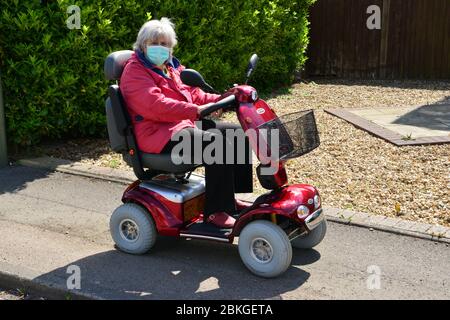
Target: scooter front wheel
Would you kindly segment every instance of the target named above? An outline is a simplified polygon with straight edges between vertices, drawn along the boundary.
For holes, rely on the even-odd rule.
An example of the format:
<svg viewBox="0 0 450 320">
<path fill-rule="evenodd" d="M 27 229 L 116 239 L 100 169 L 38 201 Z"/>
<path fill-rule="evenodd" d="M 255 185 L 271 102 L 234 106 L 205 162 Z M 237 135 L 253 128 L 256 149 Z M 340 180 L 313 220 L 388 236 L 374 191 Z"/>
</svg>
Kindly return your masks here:
<svg viewBox="0 0 450 320">
<path fill-rule="evenodd" d="M 116 209 L 113 213 L 110 219 L 110 233 L 117 247 L 122 251 L 133 254 L 142 254 L 147 252 L 154 246 L 157 235 L 157 231 L 153 219 L 148 211 L 144 208 L 134 203 L 125 203 Z"/>
<path fill-rule="evenodd" d="M 290 265 L 292 260 L 292 248 L 289 239 L 284 231 L 277 225 L 265 220 L 257 220 L 248 224 L 240 233 L 238 245 L 240 257 L 248 269 L 253 273 L 261 277 L 270 278 L 276 277 L 285 272 Z"/>
</svg>

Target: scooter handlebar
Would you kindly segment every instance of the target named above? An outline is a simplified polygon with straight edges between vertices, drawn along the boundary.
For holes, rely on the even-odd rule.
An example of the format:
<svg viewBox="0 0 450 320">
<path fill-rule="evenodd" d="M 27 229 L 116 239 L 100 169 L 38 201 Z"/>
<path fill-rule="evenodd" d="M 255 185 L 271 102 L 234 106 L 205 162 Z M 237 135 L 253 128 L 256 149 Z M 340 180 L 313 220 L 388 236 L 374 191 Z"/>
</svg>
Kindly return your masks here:
<svg viewBox="0 0 450 320">
<path fill-rule="evenodd" d="M 206 116 L 220 109 L 224 109 L 235 104 L 235 95 L 231 95 L 215 103 L 204 109 L 200 112 L 200 116 L 201 118 Z"/>
</svg>

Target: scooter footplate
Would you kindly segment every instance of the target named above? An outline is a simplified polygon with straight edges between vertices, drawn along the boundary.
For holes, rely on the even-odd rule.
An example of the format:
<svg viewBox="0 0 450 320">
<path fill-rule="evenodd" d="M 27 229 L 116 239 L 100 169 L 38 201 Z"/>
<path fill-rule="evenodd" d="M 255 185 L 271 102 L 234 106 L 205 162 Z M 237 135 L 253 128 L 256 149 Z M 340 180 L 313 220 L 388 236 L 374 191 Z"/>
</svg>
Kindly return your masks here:
<svg viewBox="0 0 450 320">
<path fill-rule="evenodd" d="M 201 222 L 198 222 L 191 225 L 187 228 L 180 231 L 180 236 L 187 238 L 194 238 L 210 240 L 214 240 L 226 242 L 229 242 L 229 236 L 232 230 L 228 228 L 219 228 L 213 224 Z"/>
</svg>

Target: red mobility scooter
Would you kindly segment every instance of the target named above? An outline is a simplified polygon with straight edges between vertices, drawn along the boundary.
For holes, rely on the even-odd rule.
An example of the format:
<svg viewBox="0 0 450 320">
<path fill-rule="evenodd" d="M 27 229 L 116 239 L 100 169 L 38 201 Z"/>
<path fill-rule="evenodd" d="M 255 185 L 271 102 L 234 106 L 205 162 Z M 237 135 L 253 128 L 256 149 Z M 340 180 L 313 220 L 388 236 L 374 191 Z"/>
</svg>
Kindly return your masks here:
<svg viewBox="0 0 450 320">
<path fill-rule="evenodd" d="M 140 151 L 137 146 L 132 125 L 117 82 L 121 75 L 125 63 L 133 52 L 126 50 L 111 53 L 105 61 L 104 69 L 107 80 L 117 80 L 109 89 L 109 96 L 106 101 L 107 126 L 111 148 L 123 155 L 124 159 L 133 169 L 138 179 L 126 188 L 122 198 L 123 204 L 114 211 L 110 220 L 110 231 L 117 248 L 130 254 L 144 254 L 154 246 L 158 235 L 217 241 L 232 244 L 235 237 L 238 237 L 238 248 L 241 259 L 247 268 L 256 275 L 269 278 L 282 274 L 291 264 L 292 248 L 312 248 L 322 241 L 326 232 L 326 223 L 317 189 L 307 184 L 288 185 L 285 163 L 288 159 L 298 157 L 316 148 L 320 144 L 313 111 L 303 111 L 277 117 L 273 110 L 263 100 L 258 98 L 257 91 L 249 85 L 236 85 L 227 91 L 229 96 L 212 105 L 201 114 L 205 116 L 219 109 L 235 111 L 238 119 L 245 132 L 265 132 L 264 135 L 248 135 L 251 147 L 261 163 L 257 168 L 257 175 L 262 186 L 270 191 L 261 195 L 238 213 L 234 227 L 230 229 L 222 229 L 203 221 L 202 214 L 204 203 L 205 182 L 204 177 L 191 172 L 199 166 L 195 164 L 174 164 L 170 154 L 149 154 Z M 206 91 L 213 90 L 196 71 L 186 69 L 181 74 L 182 81 L 187 85 L 200 87 Z M 272 136 L 275 131 L 278 144 L 278 156 L 274 158 L 270 149 Z M 247 81 L 256 65 L 258 56 L 252 55 L 247 72 Z M 271 174 L 267 174 L 267 169 L 273 169 Z"/>
</svg>

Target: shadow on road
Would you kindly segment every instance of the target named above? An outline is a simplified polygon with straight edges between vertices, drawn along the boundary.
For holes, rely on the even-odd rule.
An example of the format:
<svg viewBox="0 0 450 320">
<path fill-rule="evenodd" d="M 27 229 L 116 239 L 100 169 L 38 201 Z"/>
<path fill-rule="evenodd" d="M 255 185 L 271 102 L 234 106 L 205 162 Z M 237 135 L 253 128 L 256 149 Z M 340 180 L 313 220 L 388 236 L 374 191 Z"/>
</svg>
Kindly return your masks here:
<svg viewBox="0 0 450 320">
<path fill-rule="evenodd" d="M 45 178 L 49 176 L 50 172 L 42 169 L 38 169 L 29 167 L 15 166 L 7 166 L 9 167 L 0 168 L 0 194 L 10 193 L 14 193 L 24 189 L 28 183 L 37 180 Z"/>
<path fill-rule="evenodd" d="M 308 265 L 320 259 L 320 254 L 314 250 L 294 250 L 293 265 L 281 276 L 275 279 L 266 279 L 257 277 L 249 272 L 241 262 L 236 246 L 203 241 L 164 238 L 159 240 L 152 252 L 142 256 L 129 255 L 116 250 L 99 253 L 74 262 L 69 264 L 79 266 L 81 273 L 81 288 L 83 292 L 109 299 L 279 299 L 281 294 L 297 289 L 309 278 L 310 274 L 302 270 L 298 266 Z M 50 272 L 35 279 L 39 281 L 50 282 L 65 286 L 69 276 L 66 272 L 69 265 Z"/>
</svg>

